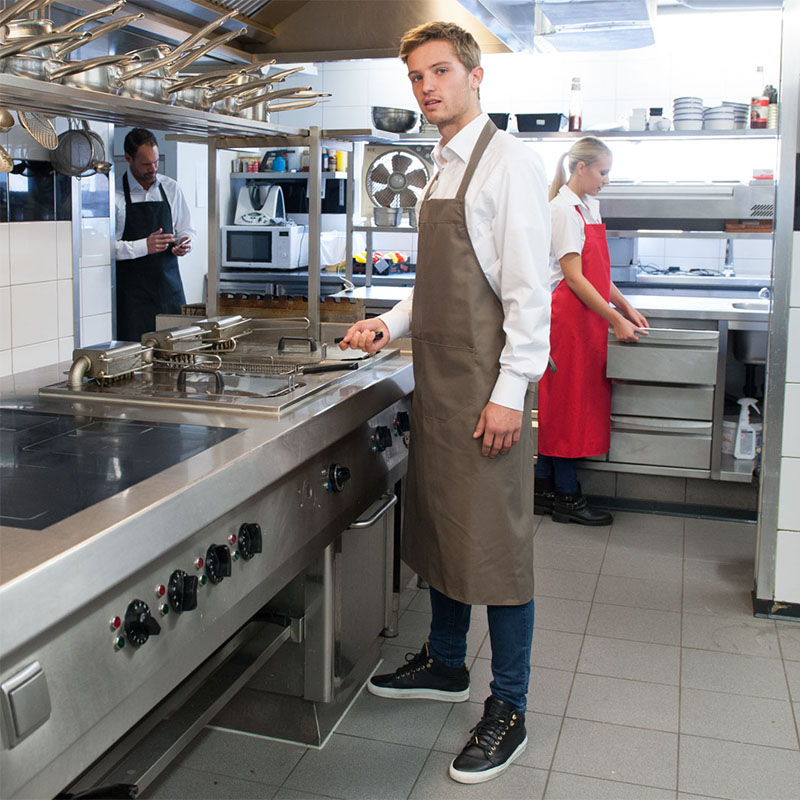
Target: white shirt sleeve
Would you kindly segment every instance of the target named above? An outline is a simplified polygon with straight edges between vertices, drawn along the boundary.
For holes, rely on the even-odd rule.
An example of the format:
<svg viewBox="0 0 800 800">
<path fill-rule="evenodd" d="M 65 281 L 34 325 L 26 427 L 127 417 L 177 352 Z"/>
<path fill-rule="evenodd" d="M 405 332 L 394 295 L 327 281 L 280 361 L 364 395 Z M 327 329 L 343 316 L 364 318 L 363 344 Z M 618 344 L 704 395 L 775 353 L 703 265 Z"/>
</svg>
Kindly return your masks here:
<svg viewBox="0 0 800 800">
<path fill-rule="evenodd" d="M 558 198 L 554 198 L 551 207 L 552 229 L 552 249 L 554 258 L 558 261 L 568 253 L 581 253 L 585 242 L 584 222 L 573 206 L 566 205 L 562 202 L 558 202 Z"/>
<path fill-rule="evenodd" d="M 387 312 L 378 317 L 389 329 L 390 341 L 409 336 L 411 332 L 412 304 L 413 304 L 413 289 L 411 293 L 406 299 L 401 301 L 394 306 Z"/>
<path fill-rule="evenodd" d="M 170 203 L 173 221 L 173 229 L 176 243 L 186 236 L 192 240 L 196 237 L 196 229 L 193 227 L 187 202 L 183 193 L 180 187 L 175 184 L 174 189 L 175 193 L 174 198 Z"/>
<path fill-rule="evenodd" d="M 121 238 L 124 231 L 126 218 L 126 209 L 124 193 L 120 187 L 115 194 L 116 226 L 116 239 L 114 243 L 114 256 L 117 261 L 134 259 L 147 255 L 147 242 L 146 238 L 138 240 L 124 241 Z"/>
<path fill-rule="evenodd" d="M 544 372 L 549 354 L 550 295 L 549 280 L 550 216 L 547 198 L 547 181 L 542 163 L 538 157 L 521 159 L 504 158 L 501 182 L 495 198 L 496 206 L 492 234 L 499 261 L 499 295 L 504 311 L 503 329 L 507 340 L 500 356 L 500 372 L 490 399 L 494 403 L 518 410 L 523 409 L 529 383 L 538 381 Z"/>
</svg>

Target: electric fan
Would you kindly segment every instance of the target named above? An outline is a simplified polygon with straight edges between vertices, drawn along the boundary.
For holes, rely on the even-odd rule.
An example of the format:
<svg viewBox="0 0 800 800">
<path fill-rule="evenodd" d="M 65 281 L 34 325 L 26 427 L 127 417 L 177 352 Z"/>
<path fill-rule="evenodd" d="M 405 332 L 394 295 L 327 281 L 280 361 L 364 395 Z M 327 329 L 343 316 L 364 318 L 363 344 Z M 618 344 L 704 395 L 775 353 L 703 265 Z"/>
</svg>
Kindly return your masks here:
<svg viewBox="0 0 800 800">
<path fill-rule="evenodd" d="M 428 169 L 423 159 L 413 152 L 402 150 L 390 150 L 377 156 L 367 168 L 365 180 L 365 188 L 370 200 L 377 206 L 400 209 L 413 208 L 420 198 L 429 178 Z"/>
</svg>

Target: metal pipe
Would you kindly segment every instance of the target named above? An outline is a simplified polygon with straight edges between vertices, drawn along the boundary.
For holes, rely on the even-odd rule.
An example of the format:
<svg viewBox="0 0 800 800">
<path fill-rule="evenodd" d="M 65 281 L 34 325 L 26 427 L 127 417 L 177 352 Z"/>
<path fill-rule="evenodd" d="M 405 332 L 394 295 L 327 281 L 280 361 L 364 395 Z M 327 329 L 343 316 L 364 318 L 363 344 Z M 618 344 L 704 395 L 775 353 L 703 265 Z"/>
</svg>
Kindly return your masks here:
<svg viewBox="0 0 800 800">
<path fill-rule="evenodd" d="M 76 388 L 82 385 L 84 376 L 91 366 L 91 362 L 87 355 L 83 355 L 74 361 L 69 371 L 68 378 L 68 385 L 72 388 Z"/>
</svg>

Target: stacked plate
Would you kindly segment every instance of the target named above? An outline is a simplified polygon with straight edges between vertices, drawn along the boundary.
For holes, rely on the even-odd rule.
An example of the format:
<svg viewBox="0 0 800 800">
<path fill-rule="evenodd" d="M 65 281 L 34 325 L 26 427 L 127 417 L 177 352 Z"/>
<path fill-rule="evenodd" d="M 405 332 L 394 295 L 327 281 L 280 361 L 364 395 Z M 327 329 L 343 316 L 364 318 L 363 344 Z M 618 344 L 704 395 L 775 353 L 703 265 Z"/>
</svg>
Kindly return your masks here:
<svg viewBox="0 0 800 800">
<path fill-rule="evenodd" d="M 721 105 L 725 107 L 731 107 L 734 111 L 734 128 L 739 129 L 747 128 L 749 124 L 750 110 L 749 104 L 730 101 L 723 101 Z"/>
<path fill-rule="evenodd" d="M 703 116 L 703 128 L 709 130 L 730 130 L 734 129 L 735 115 L 734 109 L 728 106 L 724 106 L 711 107 L 704 109 Z"/>
<path fill-rule="evenodd" d="M 675 130 L 701 130 L 703 127 L 703 103 L 702 98 L 686 96 L 676 98 L 673 103 L 673 121 Z"/>
</svg>

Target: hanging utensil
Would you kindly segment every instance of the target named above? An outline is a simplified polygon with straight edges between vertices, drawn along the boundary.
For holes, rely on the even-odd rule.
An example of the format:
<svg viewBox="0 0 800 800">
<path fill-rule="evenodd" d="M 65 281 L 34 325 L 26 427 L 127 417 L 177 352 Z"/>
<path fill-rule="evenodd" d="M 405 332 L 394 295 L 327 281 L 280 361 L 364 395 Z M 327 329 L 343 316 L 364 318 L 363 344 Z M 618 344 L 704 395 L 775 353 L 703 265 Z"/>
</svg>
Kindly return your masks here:
<svg viewBox="0 0 800 800">
<path fill-rule="evenodd" d="M 112 163 L 106 160 L 105 146 L 102 139 L 99 134 L 91 130 L 87 122 L 83 119 L 83 126 L 85 133 L 93 140 L 93 154 L 90 166 L 95 172 L 108 175 L 113 166 Z"/>
<path fill-rule="evenodd" d="M 282 103 L 266 103 L 266 109 L 268 113 L 284 111 L 310 107 L 316 105 L 319 101 L 315 99 L 308 100 L 304 100 L 290 101 Z"/>
<path fill-rule="evenodd" d="M 235 38 L 242 35 L 247 32 L 247 26 L 240 29 L 228 32 L 216 37 L 205 44 L 186 54 L 170 65 L 166 69 L 167 76 L 171 77 L 177 74 L 182 69 L 189 65 L 207 53 Z"/>
<path fill-rule="evenodd" d="M 20 0 L 16 3 L 13 3 L 3 11 L 0 11 L 0 26 L 10 20 L 38 9 L 48 4 L 52 0 Z"/>
<path fill-rule="evenodd" d="M 263 102 L 269 102 L 281 98 L 306 101 L 307 100 L 330 97 L 331 93 L 323 93 L 311 91 L 310 89 L 288 89 L 278 90 L 258 95 L 251 98 L 243 98 L 239 100 L 237 104 L 240 110 L 246 109 Z"/>
<path fill-rule="evenodd" d="M 8 110 L 4 108 L 0 108 L 0 133 L 4 133 L 14 126 L 15 122 L 14 118 Z M 0 145 L 0 172 L 10 172 L 13 167 L 13 161 L 9 153 L 4 147 Z"/>
<path fill-rule="evenodd" d="M 57 146 L 51 155 L 51 162 L 54 168 L 58 173 L 72 177 L 81 177 L 91 173 L 95 155 L 94 150 L 95 144 L 92 138 L 87 132 L 88 125 L 84 120 L 82 128 L 73 127 L 73 120 L 69 119 L 70 128 L 58 136 Z"/>
<path fill-rule="evenodd" d="M 20 123 L 25 130 L 44 148 L 50 150 L 54 150 L 58 144 L 58 135 L 49 117 L 39 112 L 24 111 L 17 109 L 17 116 Z"/>
<path fill-rule="evenodd" d="M 299 66 L 291 68 L 273 74 L 272 76 L 268 76 L 268 80 L 271 82 L 277 82 L 285 80 L 288 77 L 304 69 L 304 66 Z"/>
<path fill-rule="evenodd" d="M 113 19 L 99 25 L 85 32 L 86 36 L 85 38 L 59 46 L 55 48 L 57 56 L 62 58 L 72 52 L 82 47 L 90 41 L 96 40 L 102 36 L 120 29 L 138 20 L 144 18 L 144 13 L 138 13 Z"/>
</svg>

